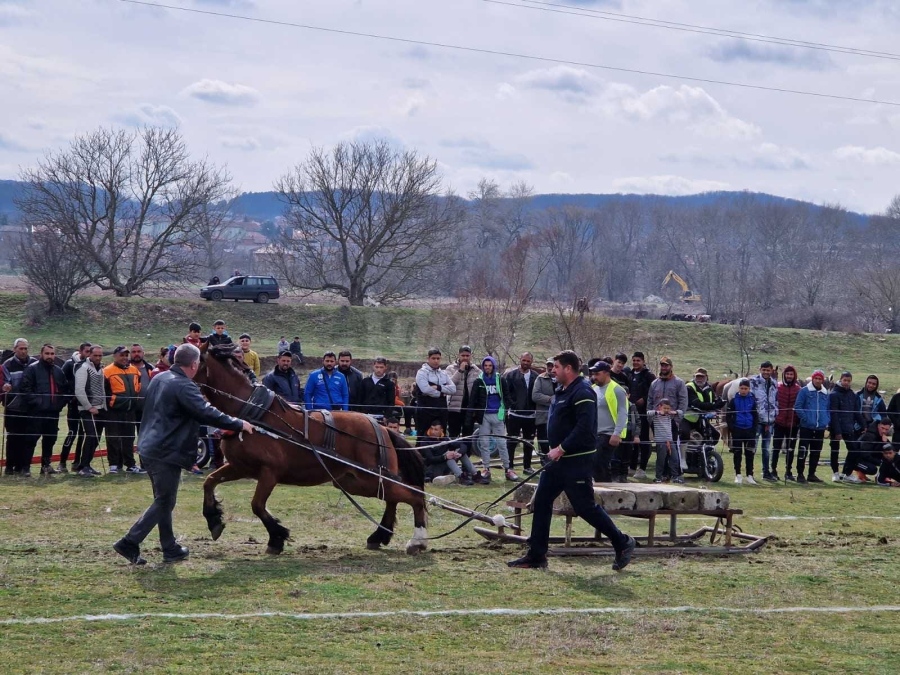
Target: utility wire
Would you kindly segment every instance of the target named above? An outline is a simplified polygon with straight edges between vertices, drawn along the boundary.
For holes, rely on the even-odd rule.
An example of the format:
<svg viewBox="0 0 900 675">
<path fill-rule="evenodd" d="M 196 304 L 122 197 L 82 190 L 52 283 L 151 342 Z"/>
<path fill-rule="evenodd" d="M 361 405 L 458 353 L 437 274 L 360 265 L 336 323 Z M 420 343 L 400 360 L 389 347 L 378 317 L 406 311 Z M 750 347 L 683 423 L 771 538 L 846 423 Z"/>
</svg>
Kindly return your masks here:
<svg viewBox="0 0 900 675">
<path fill-rule="evenodd" d="M 487 2 L 511 6 L 521 9 L 534 9 L 611 21 L 705 34 L 744 40 L 826 51 L 893 60 L 900 60 L 900 54 L 869 50 L 861 48 L 822 43 L 732 30 L 686 23 L 675 22 L 587 8 L 563 3 L 548 2 L 539 0 L 520 0 L 525 5 L 497 0 L 483 0 Z"/>
<path fill-rule="evenodd" d="M 425 46 L 458 51 L 514 58 L 546 63 L 575 66 L 594 69 L 710 84 L 835 100 L 884 105 L 900 107 L 900 102 L 862 98 L 844 95 L 744 83 L 614 66 L 526 54 L 392 36 L 296 23 L 282 20 L 267 19 L 216 11 L 176 6 L 142 0 L 117 0 L 124 3 L 196 14 L 241 20 L 257 23 L 302 29 L 355 37 L 361 37 L 419 46 Z"/>
</svg>

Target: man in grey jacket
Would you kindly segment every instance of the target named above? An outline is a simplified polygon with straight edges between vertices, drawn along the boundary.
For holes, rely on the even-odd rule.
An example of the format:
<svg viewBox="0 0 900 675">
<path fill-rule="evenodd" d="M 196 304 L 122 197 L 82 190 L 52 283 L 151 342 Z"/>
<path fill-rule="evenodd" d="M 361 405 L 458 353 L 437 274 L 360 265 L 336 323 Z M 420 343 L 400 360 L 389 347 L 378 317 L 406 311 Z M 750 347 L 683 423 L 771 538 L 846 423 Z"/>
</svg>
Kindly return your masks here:
<svg viewBox="0 0 900 675">
<path fill-rule="evenodd" d="M 651 383 L 647 399 L 646 409 L 650 411 L 655 410 L 661 399 L 668 399 L 675 414 L 673 422 L 673 438 L 678 438 L 680 423 L 688 409 L 688 392 L 685 382 L 680 378 L 674 375 L 672 359 L 664 355 L 659 362 L 659 376 Z"/>
<path fill-rule="evenodd" d="M 101 473 L 92 469 L 91 464 L 103 430 L 106 407 L 105 380 L 102 366 L 103 350 L 101 345 L 92 345 L 86 359 L 79 364 L 74 374 L 74 397 L 78 407 L 81 424 L 85 434 L 85 441 L 79 461 L 73 469 L 80 477 L 94 477 Z"/>
<path fill-rule="evenodd" d="M 154 501 L 123 538 L 114 543 L 114 550 L 135 565 L 143 565 L 147 561 L 140 555 L 140 545 L 154 527 L 158 527 L 164 563 L 171 563 L 187 559 L 189 550 L 177 544 L 173 529 L 172 516 L 183 469 L 190 469 L 196 458 L 196 444 L 201 424 L 217 428 L 252 433 L 255 429 L 250 423 L 228 416 L 212 406 L 202 397 L 199 387 L 192 381 L 198 372 L 200 364 L 200 350 L 193 345 L 183 344 L 175 351 L 173 368 L 153 378 L 146 394 L 139 450 L 144 466 L 152 482 Z"/>
<path fill-rule="evenodd" d="M 554 363 L 552 359 L 547 359 L 545 366 L 545 371 L 536 379 L 532 394 L 532 399 L 535 404 L 535 414 L 536 432 L 538 443 L 539 459 L 542 466 L 546 463 L 546 455 L 549 450 L 547 435 L 547 425 L 550 407 L 555 393 L 556 381 L 553 375 L 553 367 Z"/>
<path fill-rule="evenodd" d="M 763 472 L 763 480 L 770 482 L 778 482 L 777 474 L 773 474 L 770 469 L 770 449 L 774 432 L 774 423 L 778 413 L 777 393 L 778 381 L 773 377 L 774 367 L 770 361 L 764 361 L 759 368 L 759 374 L 749 379 L 751 392 L 755 398 L 758 417 L 758 422 L 756 432 L 756 438 L 761 440 Z"/>
</svg>

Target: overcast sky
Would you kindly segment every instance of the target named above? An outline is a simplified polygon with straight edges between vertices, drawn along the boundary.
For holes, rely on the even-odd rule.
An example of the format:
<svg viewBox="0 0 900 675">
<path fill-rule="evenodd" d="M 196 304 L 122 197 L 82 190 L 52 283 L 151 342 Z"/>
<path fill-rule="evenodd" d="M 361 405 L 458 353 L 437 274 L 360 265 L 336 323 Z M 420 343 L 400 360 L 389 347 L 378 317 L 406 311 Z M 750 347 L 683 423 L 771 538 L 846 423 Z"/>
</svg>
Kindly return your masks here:
<svg viewBox="0 0 900 675">
<path fill-rule="evenodd" d="M 900 107 L 822 99 L 401 43 L 127 4 L 114 0 L 0 0 L 0 178 L 14 178 L 44 153 L 99 125 L 179 124 L 193 152 L 227 164 L 242 191 L 263 191 L 315 146 L 330 146 L 341 140 L 382 137 L 437 158 L 449 186 L 464 195 L 484 176 L 506 185 L 524 179 L 539 192 L 626 192 L 682 194 L 721 189 L 762 191 L 873 212 L 883 210 L 900 186 Z M 504 0 L 508 5 L 471 0 L 168 0 L 167 4 L 267 19 L 581 62 L 900 102 L 900 61 L 723 38 L 530 9 L 522 0 Z M 900 52 L 900 1 L 884 0 L 548 0 L 592 9 L 887 52 Z"/>
</svg>

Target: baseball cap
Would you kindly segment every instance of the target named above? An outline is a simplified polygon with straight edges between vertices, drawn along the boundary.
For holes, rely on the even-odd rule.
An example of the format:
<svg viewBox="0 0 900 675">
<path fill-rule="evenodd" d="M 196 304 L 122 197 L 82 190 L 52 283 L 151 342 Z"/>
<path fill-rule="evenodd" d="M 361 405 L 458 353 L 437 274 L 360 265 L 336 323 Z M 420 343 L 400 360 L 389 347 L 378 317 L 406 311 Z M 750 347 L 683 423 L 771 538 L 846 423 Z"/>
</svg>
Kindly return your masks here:
<svg viewBox="0 0 900 675">
<path fill-rule="evenodd" d="M 119 345 L 114 348 L 113 353 L 115 355 L 116 355 L 123 352 L 129 353 L 129 348 L 123 345 Z"/>
<path fill-rule="evenodd" d="M 708 377 L 708 373 L 706 369 L 702 368 L 698 368 L 696 372 L 695 371 L 695 376 L 700 375 L 705 376 L 703 377 Z"/>
<path fill-rule="evenodd" d="M 588 368 L 590 372 L 610 372 L 611 368 L 609 364 L 603 360 L 599 360 Z"/>
<path fill-rule="evenodd" d="M 660 358 L 659 363 L 661 364 L 665 364 L 670 366 L 674 365 L 672 361 L 669 357 L 665 356 L 664 356 Z"/>
</svg>

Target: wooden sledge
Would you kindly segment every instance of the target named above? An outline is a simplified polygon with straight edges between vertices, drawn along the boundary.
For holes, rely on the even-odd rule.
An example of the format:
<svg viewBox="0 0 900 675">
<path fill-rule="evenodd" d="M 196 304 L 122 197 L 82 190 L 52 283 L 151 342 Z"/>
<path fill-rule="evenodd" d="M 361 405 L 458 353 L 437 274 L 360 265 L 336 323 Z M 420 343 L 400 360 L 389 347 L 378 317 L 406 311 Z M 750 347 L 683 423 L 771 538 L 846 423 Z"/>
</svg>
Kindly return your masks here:
<svg viewBox="0 0 900 675">
<path fill-rule="evenodd" d="M 637 555 L 701 554 L 710 555 L 746 553 L 758 550 L 766 544 L 768 538 L 744 533 L 734 523 L 734 516 L 743 514 L 742 510 L 729 508 L 729 497 L 727 493 L 669 484 L 612 483 L 594 485 L 595 500 L 612 516 L 624 516 L 646 520 L 648 524 L 647 536 L 634 536 L 638 543 Z M 563 493 L 554 504 L 554 514 L 565 517 L 565 536 L 551 536 L 549 556 L 615 555 L 611 544 L 596 531 L 593 537 L 573 536 L 572 524 L 577 515 Z M 514 499 L 506 503 L 514 510 L 514 515 L 506 519 L 506 523 L 493 529 L 477 526 L 473 529 L 487 540 L 524 544 L 528 538 L 523 534 L 522 517 L 530 511 L 530 503 L 537 486 L 526 482 L 514 493 Z M 697 515 L 715 518 L 714 524 L 683 534 L 678 534 L 677 518 L 684 515 Z M 669 517 L 668 533 L 657 534 L 657 517 Z M 708 543 L 702 540 L 708 535 Z"/>
</svg>

